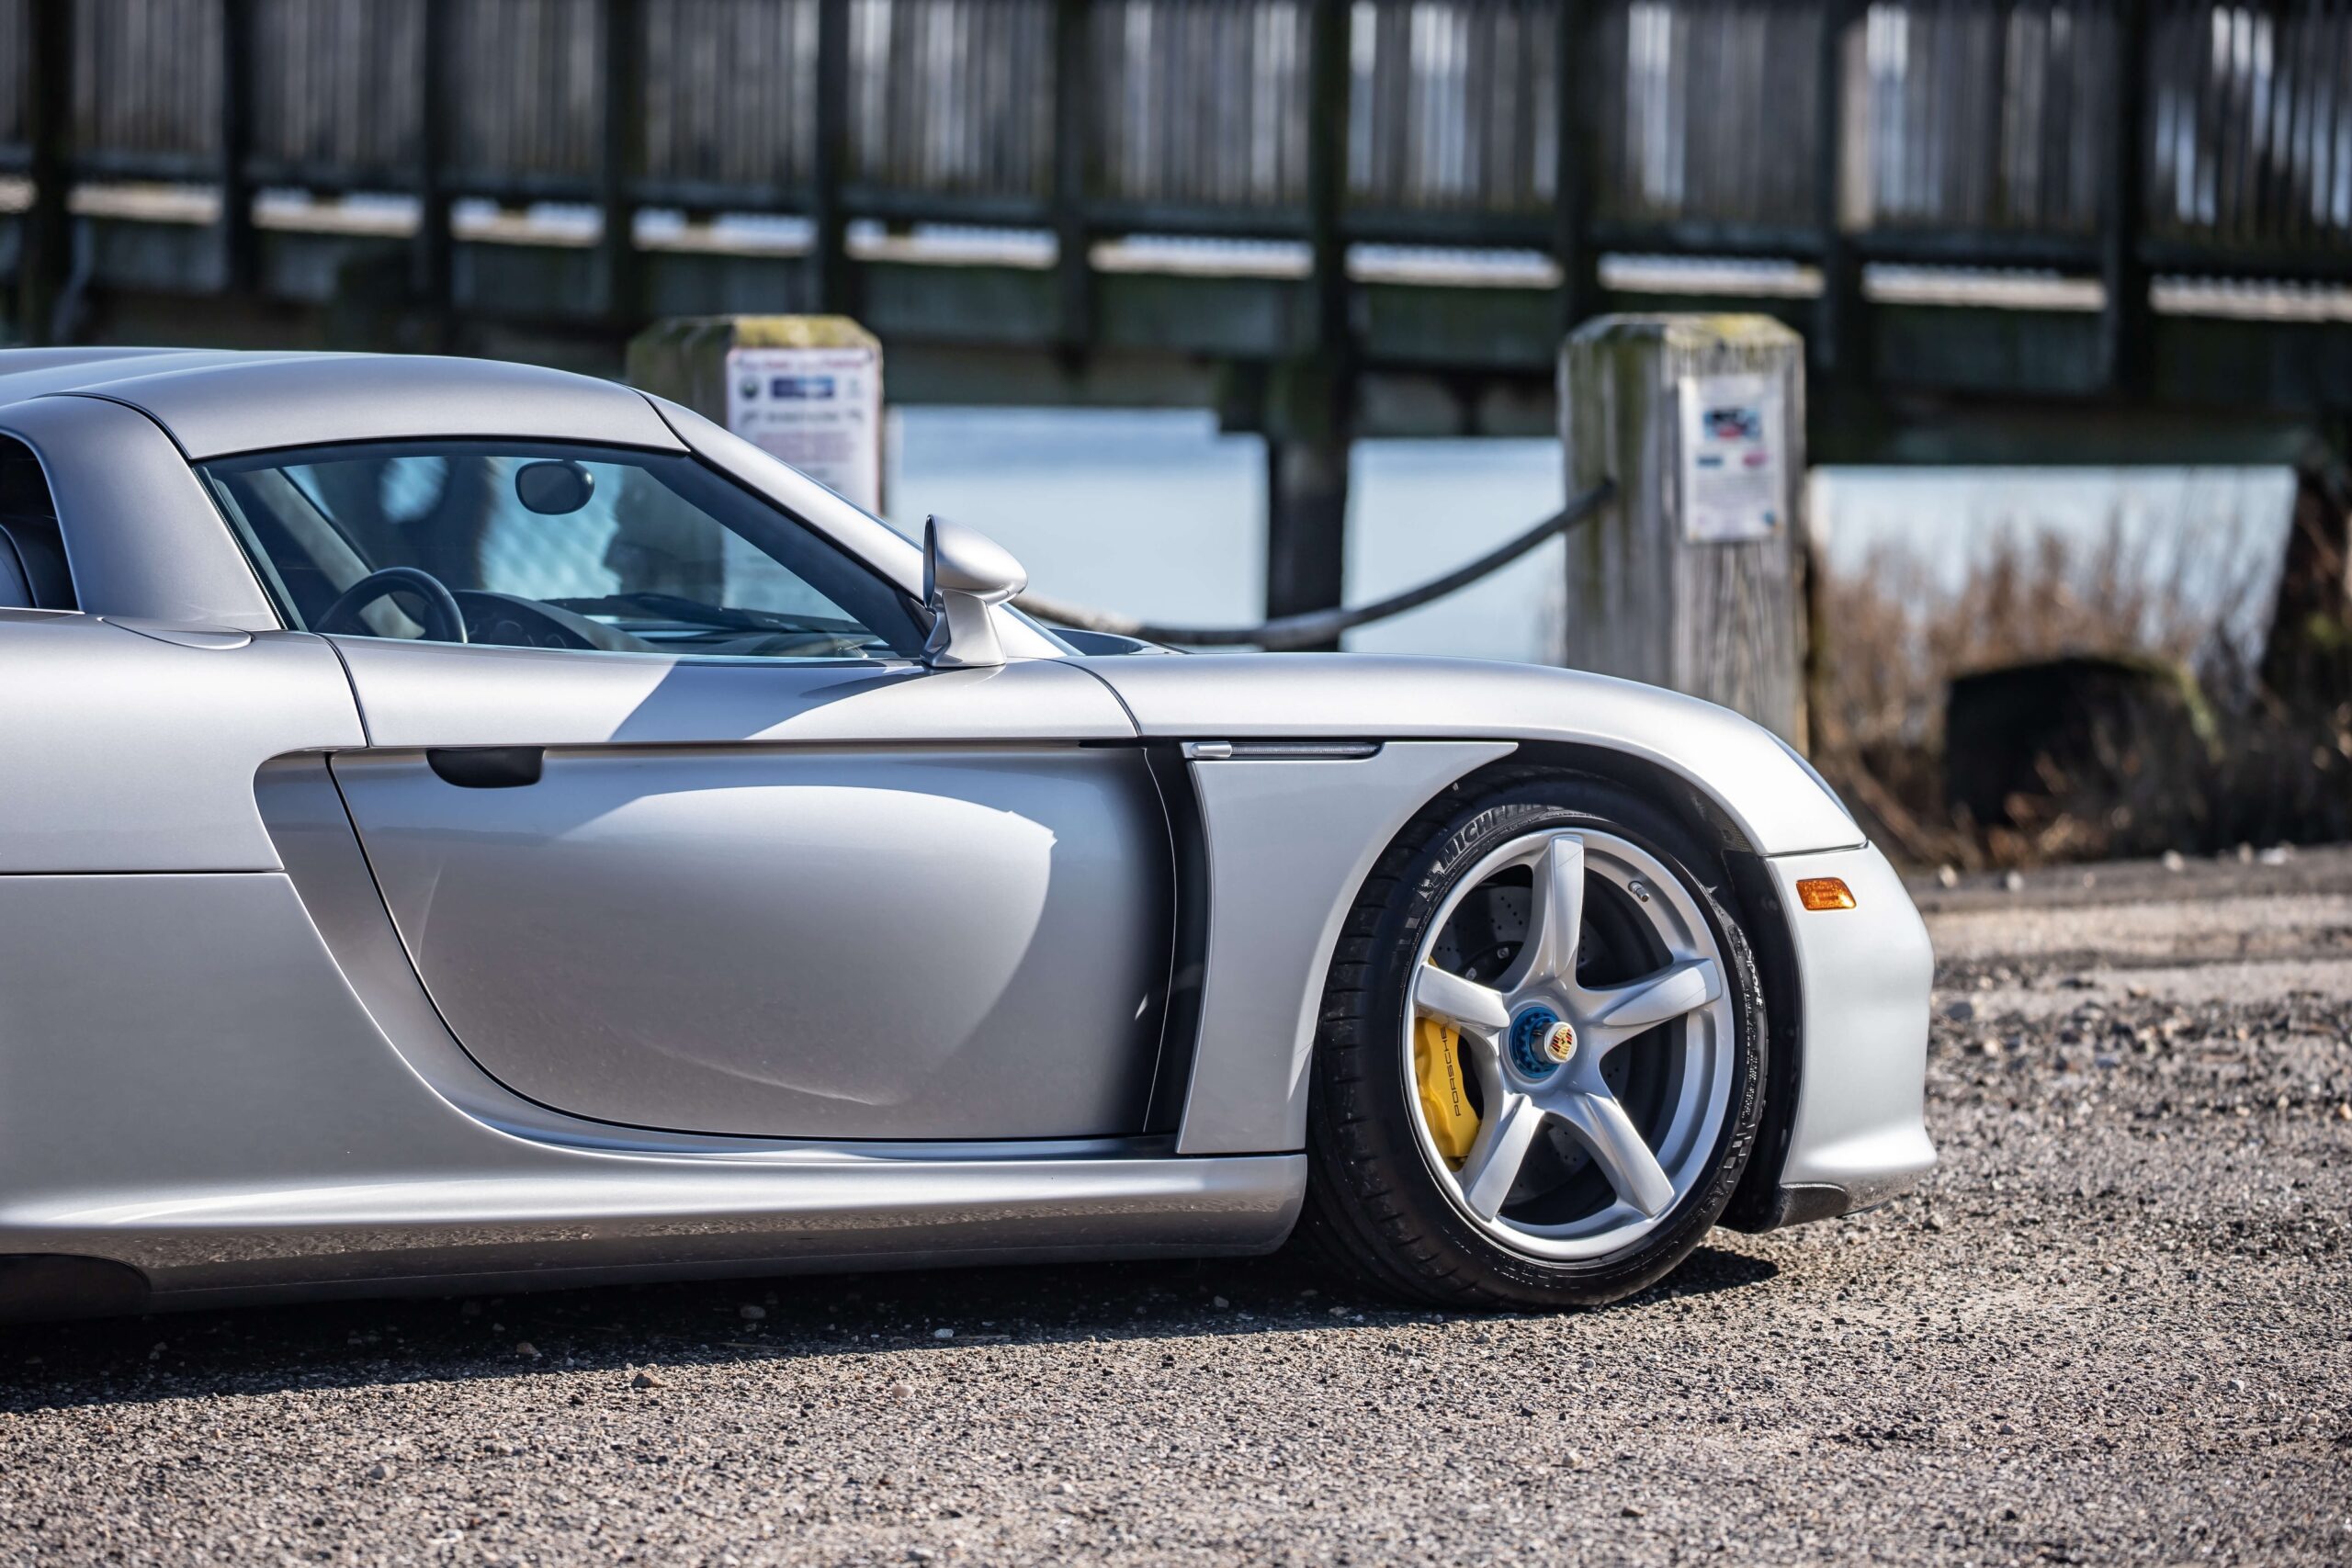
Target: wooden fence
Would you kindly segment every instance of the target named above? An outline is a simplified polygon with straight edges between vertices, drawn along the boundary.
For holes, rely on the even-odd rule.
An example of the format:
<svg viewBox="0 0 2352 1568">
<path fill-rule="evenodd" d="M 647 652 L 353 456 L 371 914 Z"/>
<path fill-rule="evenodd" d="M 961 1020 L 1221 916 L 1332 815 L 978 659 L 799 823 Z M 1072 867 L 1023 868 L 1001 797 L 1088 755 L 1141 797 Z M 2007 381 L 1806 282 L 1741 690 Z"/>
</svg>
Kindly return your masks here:
<svg viewBox="0 0 2352 1568">
<path fill-rule="evenodd" d="M 225 227 L 250 224 L 248 195 L 280 184 L 324 193 L 419 190 L 436 209 L 456 197 L 591 201 L 606 209 L 616 257 L 642 206 L 811 214 L 821 260 L 855 217 L 1051 227 L 1067 242 L 1115 232 L 1238 234 L 1378 241 L 1539 248 L 1563 259 L 1572 298 L 1600 249 L 1781 256 L 1823 263 L 1833 295 L 1872 257 L 2090 271 L 2135 301 L 2150 271 L 2352 279 L 2352 0 L 0 0 L 0 167 L 68 170 L 69 177 L 204 181 L 232 192 Z M 43 93 L 33 77 L 64 64 L 71 92 Z M 35 8 L 66 16 L 45 45 Z"/>
</svg>

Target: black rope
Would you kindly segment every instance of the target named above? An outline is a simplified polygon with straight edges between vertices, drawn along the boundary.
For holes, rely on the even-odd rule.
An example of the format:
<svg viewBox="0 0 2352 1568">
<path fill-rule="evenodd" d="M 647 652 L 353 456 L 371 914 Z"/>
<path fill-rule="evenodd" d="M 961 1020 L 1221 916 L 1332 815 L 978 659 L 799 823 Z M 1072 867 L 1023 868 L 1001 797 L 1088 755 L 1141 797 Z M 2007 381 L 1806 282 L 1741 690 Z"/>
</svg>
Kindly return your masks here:
<svg viewBox="0 0 2352 1568">
<path fill-rule="evenodd" d="M 1606 479 L 1572 498 L 1566 506 L 1504 544 L 1447 573 L 1411 589 L 1361 606 L 1323 610 L 1276 618 L 1250 626 L 1205 627 L 1159 625 L 1116 614 L 1064 604 L 1030 592 L 1017 598 L 1018 606 L 1046 621 L 1080 629 L 1136 637 L 1148 641 L 1205 647 L 1255 646 L 1272 650 L 1291 649 L 1333 642 L 1345 631 L 1409 611 L 1453 592 L 1510 564 L 1588 518 L 1616 493 L 1614 481 Z"/>
</svg>

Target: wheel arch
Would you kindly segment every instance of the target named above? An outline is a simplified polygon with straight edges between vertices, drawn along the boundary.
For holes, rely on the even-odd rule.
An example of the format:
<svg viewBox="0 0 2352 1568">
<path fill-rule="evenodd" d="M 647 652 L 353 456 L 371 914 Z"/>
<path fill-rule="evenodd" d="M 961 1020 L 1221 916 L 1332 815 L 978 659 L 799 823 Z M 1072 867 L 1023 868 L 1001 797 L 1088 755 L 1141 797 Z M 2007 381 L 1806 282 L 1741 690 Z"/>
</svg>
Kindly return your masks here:
<svg viewBox="0 0 2352 1568">
<path fill-rule="evenodd" d="M 1758 1233 L 1790 1222 L 1779 1187 L 1794 1121 L 1803 1068 L 1804 1019 L 1795 946 L 1785 909 L 1759 853 L 1725 804 L 1687 776 L 1649 759 L 1595 744 L 1568 741 L 1523 741 L 1512 755 L 1473 772 L 1439 793 L 1466 796 L 1532 771 L 1583 774 L 1642 791 L 1717 852 L 1718 864 L 1708 869 L 1718 897 L 1742 919 L 1763 986 L 1768 1046 L 1765 1105 L 1752 1156 L 1721 1222 L 1736 1229 Z"/>
</svg>

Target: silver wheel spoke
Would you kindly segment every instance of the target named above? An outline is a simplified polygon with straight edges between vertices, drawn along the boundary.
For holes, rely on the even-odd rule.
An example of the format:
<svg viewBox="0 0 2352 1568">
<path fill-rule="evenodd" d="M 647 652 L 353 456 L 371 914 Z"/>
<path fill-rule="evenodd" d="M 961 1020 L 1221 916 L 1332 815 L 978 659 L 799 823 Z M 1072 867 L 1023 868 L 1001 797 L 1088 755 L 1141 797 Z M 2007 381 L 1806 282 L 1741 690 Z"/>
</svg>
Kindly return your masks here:
<svg viewBox="0 0 2352 1568">
<path fill-rule="evenodd" d="M 1535 865 L 1526 961 L 1519 966 L 1522 983 L 1550 979 L 1573 984 L 1581 928 L 1585 885 L 1584 842 L 1578 835 L 1563 833 L 1551 838 Z"/>
<path fill-rule="evenodd" d="M 1673 1202 L 1675 1187 L 1618 1100 L 1604 1090 L 1573 1089 L 1562 1092 L 1552 1105 L 1590 1152 L 1619 1197 L 1646 1217 L 1655 1218 Z"/>
<path fill-rule="evenodd" d="M 1510 1011 L 1501 994 L 1430 964 L 1423 964 L 1415 980 L 1413 1001 L 1420 1012 L 1446 1020 L 1469 1032 L 1494 1032 L 1510 1027 Z"/>
<path fill-rule="evenodd" d="M 1465 1204 L 1482 1220 L 1493 1220 L 1507 1199 L 1534 1138 L 1544 1120 L 1545 1111 L 1525 1095 L 1509 1095 L 1499 1115 L 1488 1118 L 1458 1176 Z"/>
<path fill-rule="evenodd" d="M 1644 1031 L 1685 1015 L 1718 999 L 1723 993 L 1722 971 L 1713 960 L 1701 958 L 1678 963 L 1623 986 L 1589 993 L 1591 1019 L 1600 1038 L 1593 1043 L 1599 1050 L 1606 1050 Z"/>
</svg>

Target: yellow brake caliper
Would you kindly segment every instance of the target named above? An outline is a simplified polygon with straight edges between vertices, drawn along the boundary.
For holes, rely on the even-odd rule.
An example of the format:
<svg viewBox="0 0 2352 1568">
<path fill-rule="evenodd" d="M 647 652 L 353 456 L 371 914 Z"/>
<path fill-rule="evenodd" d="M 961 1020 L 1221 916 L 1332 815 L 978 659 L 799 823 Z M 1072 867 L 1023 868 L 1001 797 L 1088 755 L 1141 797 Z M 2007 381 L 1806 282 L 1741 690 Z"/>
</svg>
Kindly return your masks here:
<svg viewBox="0 0 2352 1568">
<path fill-rule="evenodd" d="M 1479 1125 L 1479 1117 L 1468 1100 L 1462 1068 L 1458 1030 L 1439 1020 L 1424 1016 L 1417 1021 L 1414 1056 L 1419 1093 L 1423 1116 L 1436 1148 L 1454 1167 L 1468 1154 Z"/>
</svg>

